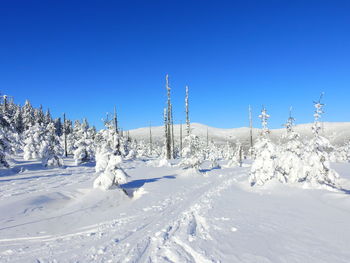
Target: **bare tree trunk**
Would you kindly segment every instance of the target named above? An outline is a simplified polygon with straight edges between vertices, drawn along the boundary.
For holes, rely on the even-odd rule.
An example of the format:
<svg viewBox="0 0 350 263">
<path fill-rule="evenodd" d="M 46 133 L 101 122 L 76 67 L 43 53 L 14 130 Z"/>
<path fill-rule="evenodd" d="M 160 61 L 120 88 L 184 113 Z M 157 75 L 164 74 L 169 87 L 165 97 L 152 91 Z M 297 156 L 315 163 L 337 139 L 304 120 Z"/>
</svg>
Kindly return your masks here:
<svg viewBox="0 0 350 263">
<path fill-rule="evenodd" d="M 62 122 L 64 122 L 63 126 L 64 142 L 64 149 L 65 157 L 69 156 L 68 155 L 67 148 L 67 136 L 66 121 L 66 117 L 64 112 L 63 117 L 64 121 Z"/>
<path fill-rule="evenodd" d="M 117 115 L 116 111 L 116 107 L 114 107 L 114 120 L 113 118 L 114 123 L 114 127 L 117 134 L 119 134 L 118 126 Z"/>
<path fill-rule="evenodd" d="M 175 144 L 174 140 L 175 142 L 174 135 L 174 129 L 173 116 L 172 103 L 171 105 L 171 134 L 172 150 L 172 158 L 175 159 Z"/>
<path fill-rule="evenodd" d="M 185 100 L 186 116 L 186 124 L 187 136 L 191 135 L 190 134 L 190 128 L 189 111 L 189 97 L 188 86 L 186 86 L 186 95 Z"/>
<path fill-rule="evenodd" d="M 120 146 L 120 140 L 118 126 L 117 115 L 116 111 L 116 107 L 114 107 L 114 112 L 113 123 L 114 127 L 117 137 L 117 144 L 116 151 L 118 155 L 121 155 Z"/>
<path fill-rule="evenodd" d="M 149 138 L 150 144 L 150 154 L 152 154 L 153 150 L 152 134 L 151 122 L 150 124 L 150 134 L 149 132 L 150 140 Z"/>
<path fill-rule="evenodd" d="M 182 156 L 182 121 L 180 121 L 180 150 L 179 148 L 180 152 L 179 154 L 181 158 Z"/>
<path fill-rule="evenodd" d="M 167 157 L 168 161 L 172 157 L 171 150 L 171 105 L 170 90 L 171 90 L 169 86 L 168 73 L 166 76 L 166 80 L 167 98 L 167 120 L 166 124 L 167 128 L 167 136 L 166 145 Z"/>
<path fill-rule="evenodd" d="M 252 123 L 252 117 L 251 108 L 249 104 L 249 117 L 250 133 L 250 155 L 252 158 L 253 154 L 253 138 Z"/>
<path fill-rule="evenodd" d="M 164 108 L 164 112 L 163 116 L 164 120 L 164 133 L 165 131 L 164 141 L 166 153 L 164 154 L 166 154 L 166 158 L 169 159 L 170 159 L 169 156 L 170 150 L 168 148 L 169 145 L 168 140 L 169 139 L 168 134 L 168 127 L 167 112 L 166 108 Z"/>
<path fill-rule="evenodd" d="M 242 166 L 243 159 L 242 152 L 242 147 L 240 144 L 239 149 L 239 164 L 241 168 Z"/>
</svg>

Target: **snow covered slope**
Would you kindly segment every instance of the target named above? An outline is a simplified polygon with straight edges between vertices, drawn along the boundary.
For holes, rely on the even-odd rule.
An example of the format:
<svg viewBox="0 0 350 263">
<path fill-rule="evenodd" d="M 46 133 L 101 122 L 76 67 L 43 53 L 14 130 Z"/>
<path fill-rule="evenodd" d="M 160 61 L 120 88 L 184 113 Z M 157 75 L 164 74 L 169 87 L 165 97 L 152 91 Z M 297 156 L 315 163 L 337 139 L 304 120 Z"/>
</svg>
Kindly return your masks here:
<svg viewBox="0 0 350 263">
<path fill-rule="evenodd" d="M 191 126 L 192 132 L 196 135 L 204 139 L 206 138 L 207 130 L 210 138 L 211 139 L 218 143 L 223 143 L 227 141 L 234 141 L 238 140 L 246 144 L 249 140 L 249 128 L 245 127 L 229 129 L 224 129 L 216 128 L 197 123 L 192 123 Z M 332 144 L 342 144 L 346 140 L 350 140 L 350 122 L 323 122 L 323 135 L 330 139 Z M 145 128 L 141 128 L 132 130 L 129 131 L 132 138 L 138 139 L 149 140 L 149 127 Z M 300 124 L 295 127 L 295 131 L 301 134 L 302 137 L 307 138 L 311 136 L 312 134 L 311 128 L 312 124 Z M 152 135 L 155 141 L 163 141 L 164 133 L 164 127 L 159 126 L 157 127 L 152 127 Z M 271 138 L 274 140 L 278 140 L 285 131 L 282 127 L 281 129 L 271 129 Z M 178 139 L 180 135 L 180 125 L 174 125 L 174 134 Z M 260 129 L 253 129 L 253 137 L 256 138 L 260 131 Z M 183 124 L 183 136 L 185 133 L 185 127 Z"/>
<path fill-rule="evenodd" d="M 231 262 L 349 262 L 350 254 L 350 198 L 350 164 L 332 164 L 342 177 L 340 183 L 344 190 L 336 191 L 303 189 L 297 186 L 289 186 L 272 182 L 264 187 L 256 188 L 250 187 L 248 181 L 249 167 L 207 170 L 202 174 L 185 172 L 177 166 L 167 167 L 153 167 L 157 162 L 152 160 L 125 162 L 122 167 L 131 175 L 130 181 L 122 186 L 135 196 L 131 200 L 119 190 L 104 191 L 92 188 L 92 183 L 95 177 L 93 165 L 79 166 L 73 165 L 73 160 L 66 159 L 67 168 L 49 169 L 42 169 L 38 163 L 18 160 L 16 171 L 21 173 L 3 173 L 0 178 L 0 262 Z"/>
</svg>

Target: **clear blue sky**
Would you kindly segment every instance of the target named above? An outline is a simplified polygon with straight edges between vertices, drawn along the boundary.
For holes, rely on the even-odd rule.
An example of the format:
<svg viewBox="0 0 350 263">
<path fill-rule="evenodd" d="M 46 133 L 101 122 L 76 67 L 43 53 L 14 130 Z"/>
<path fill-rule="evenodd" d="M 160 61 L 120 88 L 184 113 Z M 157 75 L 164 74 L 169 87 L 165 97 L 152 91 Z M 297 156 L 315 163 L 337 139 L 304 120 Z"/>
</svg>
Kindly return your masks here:
<svg viewBox="0 0 350 263">
<path fill-rule="evenodd" d="M 23 104 L 27 97 L 35 107 L 41 104 L 56 116 L 64 112 L 72 119 L 88 118 L 92 124 L 102 127 L 100 119 L 116 105 L 121 125 L 125 129 L 147 126 L 151 120 L 153 125 L 162 125 L 162 112 L 166 102 L 165 73 L 169 73 L 172 90 L 175 121 L 184 120 L 184 104 L 185 84 L 190 86 L 190 113 L 191 121 L 224 128 L 247 126 L 247 108 L 250 103 L 253 108 L 255 126 L 260 126 L 257 117 L 263 103 L 271 115 L 270 128 L 280 127 L 288 116 L 289 106 L 293 105 L 295 117 L 298 123 L 312 122 L 313 103 L 324 90 L 326 107 L 325 121 L 350 121 L 350 1 L 267 0 L 217 1 L 68 1 L 2 0 L 0 11 L 0 92 L 14 96 L 17 103 Z"/>
</svg>

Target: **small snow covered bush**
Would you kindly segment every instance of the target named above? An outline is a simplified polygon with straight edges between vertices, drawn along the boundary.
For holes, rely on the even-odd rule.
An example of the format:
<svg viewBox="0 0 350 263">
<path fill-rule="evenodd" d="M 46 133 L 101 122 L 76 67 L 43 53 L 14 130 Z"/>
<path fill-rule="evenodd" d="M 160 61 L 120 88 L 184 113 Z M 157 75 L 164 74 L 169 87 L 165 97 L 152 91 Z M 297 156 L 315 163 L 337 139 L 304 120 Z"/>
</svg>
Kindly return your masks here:
<svg viewBox="0 0 350 263">
<path fill-rule="evenodd" d="M 191 168 L 198 170 L 204 159 L 202 148 L 200 141 L 198 137 L 192 134 L 186 136 L 183 143 L 184 147 L 182 150 L 182 159 L 179 164 L 181 166 L 186 169 Z"/>
<path fill-rule="evenodd" d="M 251 185 L 262 185 L 266 182 L 276 177 L 276 148 L 274 144 L 267 138 L 263 137 L 258 140 L 254 147 L 255 158 L 253 163 L 251 167 L 250 176 L 249 180 Z"/>
<path fill-rule="evenodd" d="M 95 169 L 98 176 L 95 180 L 93 184 L 93 188 L 100 188 L 104 190 L 110 189 L 114 186 L 119 187 L 119 185 L 126 182 L 128 176 L 121 167 L 122 159 L 119 149 L 119 136 L 114 129 L 109 128 L 99 132 L 99 145 L 97 146 L 96 157 L 96 165 Z"/>
</svg>

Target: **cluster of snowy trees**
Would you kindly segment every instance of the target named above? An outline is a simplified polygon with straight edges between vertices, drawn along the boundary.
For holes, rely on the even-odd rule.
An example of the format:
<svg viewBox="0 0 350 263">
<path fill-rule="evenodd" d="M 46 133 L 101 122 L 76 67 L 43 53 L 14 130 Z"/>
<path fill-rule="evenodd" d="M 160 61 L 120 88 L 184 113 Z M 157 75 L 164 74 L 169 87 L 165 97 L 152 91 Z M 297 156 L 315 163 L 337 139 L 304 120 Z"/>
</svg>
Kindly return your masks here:
<svg viewBox="0 0 350 263">
<path fill-rule="evenodd" d="M 321 135 L 321 126 L 320 119 L 323 112 L 323 105 L 320 100 L 314 103 L 315 110 L 314 115 L 314 123 L 312 127 L 313 137 L 307 141 L 302 141 L 299 134 L 294 131 L 294 118 L 290 115 L 285 125 L 286 132 L 279 144 L 274 144 L 269 138 L 269 130 L 267 124 L 269 116 L 264 107 L 260 116 L 262 124 L 262 132 L 255 145 L 253 150 L 254 154 L 254 160 L 252 164 L 250 175 L 250 181 L 251 185 L 262 185 L 269 181 L 274 179 L 284 183 L 308 183 L 311 185 L 327 185 L 333 187 L 337 186 L 336 180 L 338 176 L 336 172 L 330 168 L 330 155 L 337 152 L 327 139 Z M 350 148 L 344 149 L 348 146 L 344 146 L 341 150 L 342 153 L 349 152 Z"/>
<path fill-rule="evenodd" d="M 283 183 L 293 183 L 306 182 L 312 184 L 321 184 L 336 186 L 337 174 L 330 168 L 329 161 L 350 161 L 350 142 L 341 147 L 335 148 L 321 134 L 320 118 L 323 112 L 323 105 L 320 100 L 315 103 L 314 123 L 312 127 L 313 137 L 307 141 L 302 139 L 294 129 L 294 118 L 290 115 L 285 125 L 286 131 L 278 143 L 273 143 L 270 139 L 270 132 L 268 128 L 269 115 L 264 107 L 259 117 L 262 123 L 261 133 L 253 147 L 252 133 L 248 134 L 251 147 L 244 147 L 242 142 L 215 144 L 209 137 L 201 138 L 193 134 L 190 127 L 189 108 L 189 90 L 187 85 L 185 91 L 185 104 L 186 122 L 184 135 L 180 124 L 180 138 L 175 139 L 169 80 L 166 75 L 167 106 L 164 110 L 164 142 L 153 142 L 152 137 L 152 130 L 150 126 L 150 137 L 148 141 L 141 141 L 132 140 L 129 136 L 118 129 L 117 114 L 110 120 L 105 120 L 105 128 L 97 132 L 95 128 L 90 126 L 87 120 L 73 122 L 65 118 L 52 118 L 49 109 L 44 113 L 42 107 L 34 108 L 27 99 L 23 106 L 18 105 L 3 95 L 0 107 L 0 167 L 5 168 L 11 167 L 11 156 L 21 154 L 24 160 L 40 160 L 45 167 L 64 165 L 63 158 L 69 154 L 74 158 L 76 165 L 95 160 L 97 177 L 93 186 L 106 189 L 116 186 L 126 181 L 128 177 L 121 165 L 123 160 L 144 159 L 158 160 L 158 166 L 175 164 L 185 169 L 200 170 L 206 161 L 206 168 L 214 169 L 220 169 L 222 163 L 224 168 L 242 166 L 244 158 L 251 157 L 252 161 L 249 181 L 251 185 L 262 185 L 271 180 L 277 180 Z"/>
<path fill-rule="evenodd" d="M 78 120 L 72 126 L 72 121 L 68 120 L 62 122 L 60 118 L 52 119 L 49 109 L 44 113 L 42 107 L 34 108 L 28 100 L 21 106 L 16 104 L 6 96 L 2 96 L 2 102 L 0 106 L 0 165 L 9 169 L 11 161 L 11 156 L 22 153 L 24 160 L 41 160 L 44 166 L 63 166 L 63 154 L 73 154 L 77 164 L 95 159 L 94 158 L 94 140 L 96 133 L 96 129 L 90 126 L 85 119 L 81 124 Z"/>
</svg>

